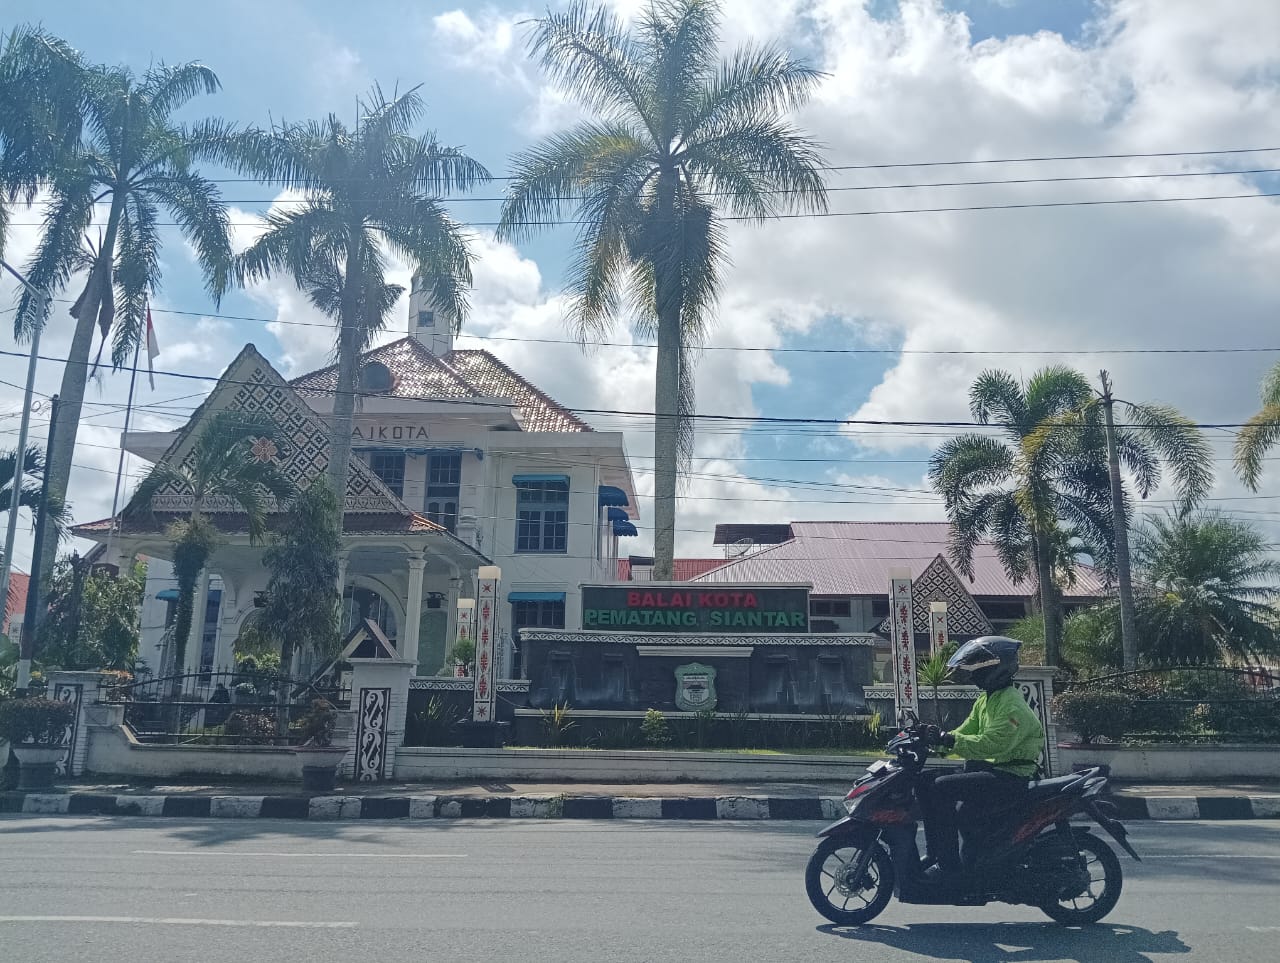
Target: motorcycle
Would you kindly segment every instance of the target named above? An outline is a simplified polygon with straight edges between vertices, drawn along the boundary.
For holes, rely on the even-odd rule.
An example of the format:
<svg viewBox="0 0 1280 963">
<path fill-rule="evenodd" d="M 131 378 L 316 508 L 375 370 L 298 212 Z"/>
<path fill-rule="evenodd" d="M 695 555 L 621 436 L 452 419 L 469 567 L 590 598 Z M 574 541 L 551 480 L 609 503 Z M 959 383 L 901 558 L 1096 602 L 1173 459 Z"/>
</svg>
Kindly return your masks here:
<svg viewBox="0 0 1280 963">
<path fill-rule="evenodd" d="M 972 806 L 960 807 L 963 874 L 956 880 L 937 881 L 927 876 L 916 842 L 920 811 L 915 790 L 931 753 L 925 728 L 914 719 L 887 744 L 892 759 L 873 762 L 843 800 L 848 814 L 817 834 L 822 839 L 806 868 L 806 890 L 812 905 L 823 917 L 841 926 L 865 925 L 881 913 L 895 894 L 903 904 L 977 906 L 995 902 L 1035 906 L 1060 923 L 1078 925 L 1101 921 L 1117 904 L 1123 884 L 1122 866 L 1111 845 L 1084 826 L 1071 824 L 1072 816 L 1087 815 L 1129 855 L 1139 861 L 1113 804 L 1102 798 L 1109 785 L 1109 770 L 1101 765 L 1062 777 L 1030 782 L 1024 796 L 1008 806 L 974 812 Z"/>
</svg>

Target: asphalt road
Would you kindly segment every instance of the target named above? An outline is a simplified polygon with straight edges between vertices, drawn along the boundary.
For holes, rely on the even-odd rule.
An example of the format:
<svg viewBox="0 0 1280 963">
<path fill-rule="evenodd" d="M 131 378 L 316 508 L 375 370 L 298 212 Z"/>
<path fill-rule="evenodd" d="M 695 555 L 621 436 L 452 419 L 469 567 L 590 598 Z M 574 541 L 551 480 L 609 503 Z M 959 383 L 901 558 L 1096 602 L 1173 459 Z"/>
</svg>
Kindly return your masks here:
<svg viewBox="0 0 1280 963">
<path fill-rule="evenodd" d="M 805 900 L 802 876 L 814 825 L 789 823 L 444 822 L 431 824 L 200 821 L 10 817 L 0 819 L 0 961 L 161 963 L 300 960 L 387 963 L 445 961 L 788 961 L 877 961 L 960 960 L 984 963 L 1067 961 L 1118 963 L 1152 960 L 1275 961 L 1280 940 L 1280 823 L 1132 823 L 1132 836 L 1146 863 L 1126 862 L 1126 893 L 1107 923 L 1081 930 L 1064 929 L 1029 909 L 1003 906 L 973 909 L 890 906 L 873 927 L 842 931 L 824 925 Z"/>
</svg>

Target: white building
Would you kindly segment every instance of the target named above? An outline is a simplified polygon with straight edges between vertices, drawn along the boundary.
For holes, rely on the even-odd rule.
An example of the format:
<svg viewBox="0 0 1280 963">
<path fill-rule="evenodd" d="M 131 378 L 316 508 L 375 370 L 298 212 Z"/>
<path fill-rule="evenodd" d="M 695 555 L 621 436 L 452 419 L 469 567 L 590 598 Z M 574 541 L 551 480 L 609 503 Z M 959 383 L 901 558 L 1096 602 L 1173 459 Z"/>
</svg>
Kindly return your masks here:
<svg viewBox="0 0 1280 963">
<path fill-rule="evenodd" d="M 634 534 L 634 487 L 621 433 L 595 431 L 487 351 L 454 349 L 451 332 L 435 325 L 433 313 L 418 291 L 411 297 L 410 334 L 364 355 L 353 439 L 354 451 L 345 500 L 343 579 L 347 625 L 371 616 L 422 676 L 440 671 L 454 631 L 455 600 L 472 595 L 478 567 L 493 564 L 502 570 L 501 638 L 524 626 L 579 628 L 578 585 L 616 579 L 619 538 Z M 263 444 L 259 457 L 272 459 L 303 486 L 324 472 L 328 459 L 328 437 L 337 370 L 331 366 L 288 382 L 249 344 L 226 370 L 208 399 L 178 432 L 130 432 L 124 441 L 129 451 L 152 462 L 186 459 L 202 422 L 218 410 L 236 409 L 267 414 L 279 425 L 278 444 Z M 225 535 L 201 580 L 185 670 L 232 665 L 235 641 L 269 577 L 261 562 L 262 546 L 250 546 L 242 514 L 231 504 L 209 506 L 210 517 Z M 165 527 L 191 507 L 189 497 L 161 492 L 149 507 L 123 515 L 113 538 L 110 518 L 78 527 L 75 533 L 110 546 L 114 564 L 142 554 L 151 558 L 143 610 L 141 657 L 159 674 L 176 594 Z"/>
</svg>

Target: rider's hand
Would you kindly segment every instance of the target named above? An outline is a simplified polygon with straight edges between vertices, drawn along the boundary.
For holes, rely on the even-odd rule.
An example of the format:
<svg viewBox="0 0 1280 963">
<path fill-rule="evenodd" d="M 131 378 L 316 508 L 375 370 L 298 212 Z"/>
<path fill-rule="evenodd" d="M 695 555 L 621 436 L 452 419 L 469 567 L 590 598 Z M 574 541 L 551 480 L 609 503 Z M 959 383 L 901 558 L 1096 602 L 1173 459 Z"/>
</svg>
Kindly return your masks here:
<svg viewBox="0 0 1280 963">
<path fill-rule="evenodd" d="M 955 743 L 954 736 L 949 732 L 944 731 L 935 725 L 927 725 L 924 730 L 924 737 L 927 744 L 931 746 L 939 746 L 947 748 L 952 748 Z"/>
<path fill-rule="evenodd" d="M 949 731 L 943 731 L 939 733 L 938 744 L 944 748 L 951 749 L 955 746 L 955 735 Z"/>
</svg>

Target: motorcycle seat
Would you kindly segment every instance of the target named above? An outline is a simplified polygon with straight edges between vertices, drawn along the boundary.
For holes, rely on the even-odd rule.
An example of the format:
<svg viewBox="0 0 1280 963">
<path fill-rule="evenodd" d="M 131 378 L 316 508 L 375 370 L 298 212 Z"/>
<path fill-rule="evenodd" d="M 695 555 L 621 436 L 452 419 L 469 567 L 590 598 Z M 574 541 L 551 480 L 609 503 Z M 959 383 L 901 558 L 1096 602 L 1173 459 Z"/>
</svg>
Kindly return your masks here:
<svg viewBox="0 0 1280 963">
<path fill-rule="evenodd" d="M 1066 787 L 1081 780 L 1079 774 L 1052 778 L 1028 782 L 1026 800 L 1034 800 L 1046 798 L 1061 793 Z"/>
</svg>

